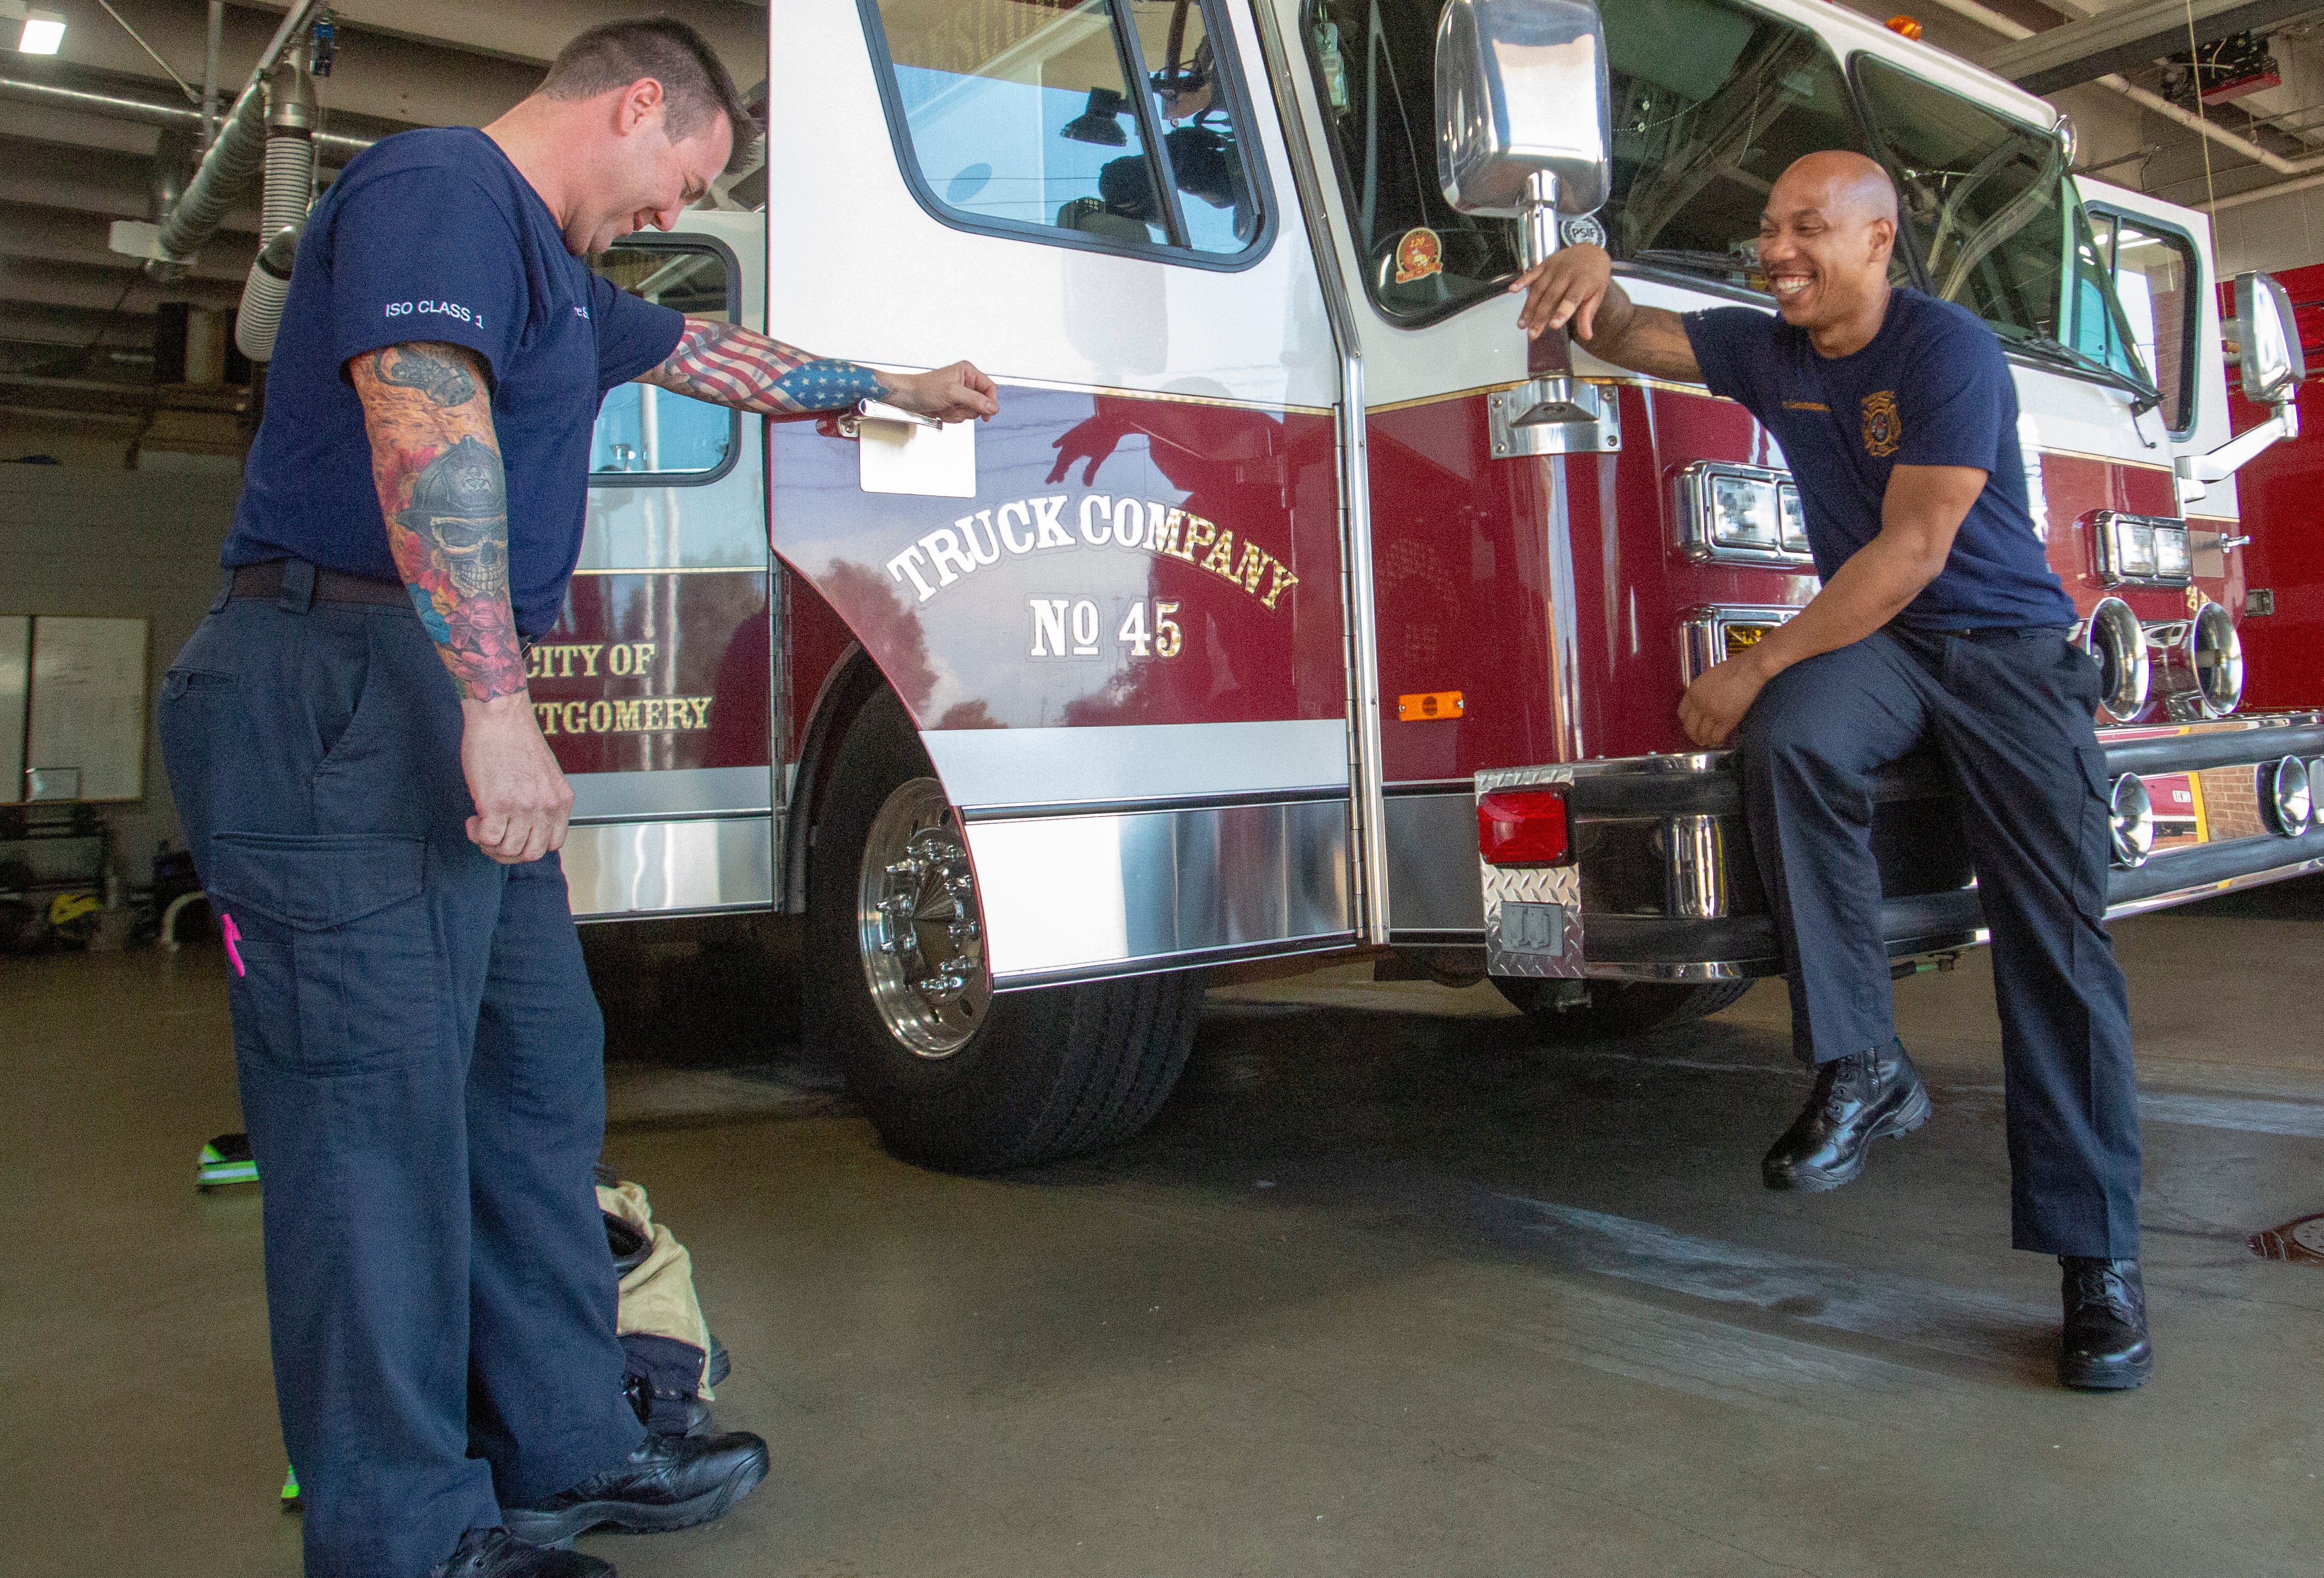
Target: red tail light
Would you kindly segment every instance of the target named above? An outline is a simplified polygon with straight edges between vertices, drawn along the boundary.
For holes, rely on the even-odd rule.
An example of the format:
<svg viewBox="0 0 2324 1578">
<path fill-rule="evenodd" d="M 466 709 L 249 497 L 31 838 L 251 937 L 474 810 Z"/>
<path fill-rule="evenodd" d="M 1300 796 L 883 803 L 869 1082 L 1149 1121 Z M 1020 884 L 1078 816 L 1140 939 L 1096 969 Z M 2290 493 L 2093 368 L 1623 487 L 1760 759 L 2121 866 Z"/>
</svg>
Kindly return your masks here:
<svg viewBox="0 0 2324 1578">
<path fill-rule="evenodd" d="M 1566 863 L 1571 857 L 1566 800 L 1563 789 L 1505 790 L 1487 793 L 1478 803 L 1480 851 L 1485 863 L 1497 866 L 1550 866 Z"/>
</svg>

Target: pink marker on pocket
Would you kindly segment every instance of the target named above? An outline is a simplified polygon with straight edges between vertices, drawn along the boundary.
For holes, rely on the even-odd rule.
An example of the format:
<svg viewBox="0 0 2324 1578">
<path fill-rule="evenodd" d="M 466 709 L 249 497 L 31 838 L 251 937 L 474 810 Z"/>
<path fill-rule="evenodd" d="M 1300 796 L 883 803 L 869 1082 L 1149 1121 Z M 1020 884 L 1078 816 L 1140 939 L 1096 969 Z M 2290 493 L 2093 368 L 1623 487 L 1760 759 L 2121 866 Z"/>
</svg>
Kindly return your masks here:
<svg viewBox="0 0 2324 1578">
<path fill-rule="evenodd" d="M 229 914 L 220 912 L 219 918 L 225 950 L 236 976 L 246 976 L 246 967 L 236 946 L 242 934 Z"/>
</svg>

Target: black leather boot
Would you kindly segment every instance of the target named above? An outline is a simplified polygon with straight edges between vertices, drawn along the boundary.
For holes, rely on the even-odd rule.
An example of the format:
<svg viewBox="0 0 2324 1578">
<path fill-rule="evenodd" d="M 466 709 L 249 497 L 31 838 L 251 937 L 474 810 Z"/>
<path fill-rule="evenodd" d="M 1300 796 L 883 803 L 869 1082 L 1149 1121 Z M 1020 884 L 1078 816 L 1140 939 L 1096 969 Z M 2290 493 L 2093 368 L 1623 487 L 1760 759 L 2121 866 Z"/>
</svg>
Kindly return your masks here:
<svg viewBox="0 0 2324 1578">
<path fill-rule="evenodd" d="M 1763 1177 L 1768 1188 L 1815 1192 L 1832 1190 L 1854 1180 L 1864 1170 L 1866 1149 L 1873 1139 L 1910 1133 L 1925 1124 L 1932 1112 L 1928 1093 L 1899 1041 L 1888 1047 L 1821 1064 L 1814 1089 L 1801 1115 L 1763 1159 Z"/>
<path fill-rule="evenodd" d="M 451 1556 L 430 1571 L 430 1578 L 614 1578 L 614 1567 L 600 1559 L 565 1550 L 549 1549 L 517 1538 L 502 1528 L 467 1530 Z"/>
<path fill-rule="evenodd" d="M 503 1522 L 511 1532 L 538 1546 L 561 1545 L 591 1527 L 608 1523 L 633 1532 L 659 1532 L 691 1527 L 718 1518 L 765 1478 L 770 1464 L 766 1444 L 755 1435 L 738 1432 L 697 1437 L 648 1434 L 625 1464 L 586 1481 L 541 1505 L 529 1508 L 503 1507 Z"/>
<path fill-rule="evenodd" d="M 2143 1385 L 2152 1373 L 2153 1357 L 2148 1333 L 2141 1270 L 2137 1260 L 2061 1257 L 2064 1320 L 2058 1361 L 2059 1381 L 2070 1389 L 2090 1390 L 2132 1389 Z"/>
</svg>

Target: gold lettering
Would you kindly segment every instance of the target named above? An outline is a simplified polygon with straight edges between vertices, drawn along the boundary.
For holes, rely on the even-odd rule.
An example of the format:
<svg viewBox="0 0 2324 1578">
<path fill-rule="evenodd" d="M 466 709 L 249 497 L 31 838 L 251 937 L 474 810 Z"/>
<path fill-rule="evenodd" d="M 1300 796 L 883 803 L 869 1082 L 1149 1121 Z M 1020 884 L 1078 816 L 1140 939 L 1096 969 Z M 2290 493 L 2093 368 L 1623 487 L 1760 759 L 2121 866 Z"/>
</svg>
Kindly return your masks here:
<svg viewBox="0 0 2324 1578">
<path fill-rule="evenodd" d="M 552 735 L 558 733 L 557 723 L 559 707 L 558 704 L 550 702 L 533 703 L 539 724 L 544 736 Z"/>
<path fill-rule="evenodd" d="M 563 732 L 569 734 L 587 732 L 586 725 L 588 708 L 586 704 L 580 702 L 571 702 L 561 705 L 560 717 Z"/>
<path fill-rule="evenodd" d="M 1271 556 L 1253 543 L 1246 541 L 1240 564 L 1228 578 L 1240 580 L 1249 593 L 1256 595 L 1259 583 L 1267 565 L 1273 562 Z"/>
<path fill-rule="evenodd" d="M 1156 507 L 1149 511 L 1148 534 L 1144 545 L 1147 551 L 1155 554 L 1177 554 L 1177 542 L 1185 517 L 1182 510 Z"/>
<path fill-rule="evenodd" d="M 589 703 L 586 714 L 588 732 L 601 734 L 608 731 L 611 723 L 612 712 L 610 702 L 603 700 Z"/>
<path fill-rule="evenodd" d="M 1300 578 L 1279 561 L 1273 561 L 1274 578 L 1269 590 L 1262 599 L 1262 606 L 1271 610 L 1276 606 L 1277 598 L 1284 591 L 1297 585 Z"/>
<path fill-rule="evenodd" d="M 603 642 L 580 646 L 573 650 L 577 651 L 583 658 L 586 677 L 595 677 L 597 654 L 603 650 Z"/>
<path fill-rule="evenodd" d="M 1232 529 L 1228 529 L 1218 536 L 1212 549 L 1204 557 L 1200 567 L 1204 570 L 1222 576 L 1231 580 L 1236 578 L 1233 553 L 1234 541 Z"/>
<path fill-rule="evenodd" d="M 633 642 L 634 653 L 632 660 L 632 673 L 642 674 L 658 651 L 658 643 L 652 642 Z"/>
<path fill-rule="evenodd" d="M 635 699 L 617 699 L 613 704 L 612 732 L 637 732 L 641 727 L 641 703 Z"/>
<path fill-rule="evenodd" d="M 693 715 L 692 727 L 698 729 L 706 728 L 707 713 L 712 700 L 710 697 L 690 698 L 690 706 Z"/>
<path fill-rule="evenodd" d="M 1197 554 L 1208 547 L 1217 536 L 1218 529 L 1215 523 L 1197 515 L 1187 514 L 1184 517 L 1185 524 L 1176 556 L 1189 563 L 1195 563 Z"/>
</svg>

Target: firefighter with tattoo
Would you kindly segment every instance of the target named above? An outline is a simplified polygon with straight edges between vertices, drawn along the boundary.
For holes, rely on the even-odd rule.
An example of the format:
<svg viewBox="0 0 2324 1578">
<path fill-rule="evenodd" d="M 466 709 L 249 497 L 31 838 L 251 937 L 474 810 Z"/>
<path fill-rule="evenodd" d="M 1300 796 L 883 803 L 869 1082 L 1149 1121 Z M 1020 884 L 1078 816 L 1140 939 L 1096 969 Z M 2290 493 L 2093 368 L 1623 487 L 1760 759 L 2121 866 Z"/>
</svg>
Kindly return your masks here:
<svg viewBox="0 0 2324 1578">
<path fill-rule="evenodd" d="M 753 413 L 838 411 L 869 396 L 947 422 L 993 415 L 994 385 L 967 363 L 908 376 L 816 357 L 732 323 L 691 318 L 615 289 L 584 261 L 641 227 L 669 228 L 758 133 L 727 74 L 696 32 L 667 18 L 598 26 L 563 50 L 539 90 L 491 125 L 390 136 L 347 166 L 305 226 L 218 598 L 168 674 L 160 709 L 165 761 L 201 877 L 226 937 L 241 1100 L 263 1179 L 266 1281 L 278 1408 L 303 1492 L 306 1572 L 339 1578 L 562 1578 L 612 1570 L 564 1546 L 586 1528 L 675 1529 L 720 1516 L 768 1473 L 765 1443 L 744 1433 L 671 1438 L 647 1433 L 624 1394 L 613 1272 L 590 1175 L 604 1139 L 603 1032 L 557 860 L 573 799 L 529 704 L 522 648 L 555 623 L 581 548 L 592 427 L 604 392 L 631 379 Z"/>
</svg>

